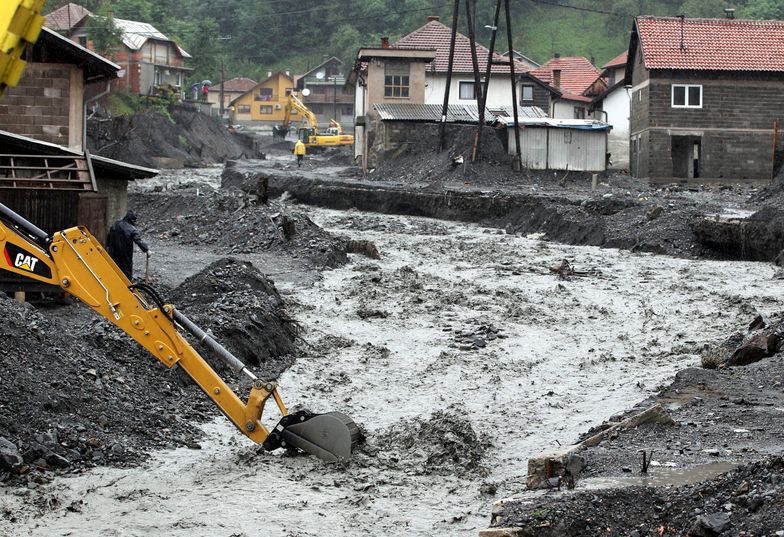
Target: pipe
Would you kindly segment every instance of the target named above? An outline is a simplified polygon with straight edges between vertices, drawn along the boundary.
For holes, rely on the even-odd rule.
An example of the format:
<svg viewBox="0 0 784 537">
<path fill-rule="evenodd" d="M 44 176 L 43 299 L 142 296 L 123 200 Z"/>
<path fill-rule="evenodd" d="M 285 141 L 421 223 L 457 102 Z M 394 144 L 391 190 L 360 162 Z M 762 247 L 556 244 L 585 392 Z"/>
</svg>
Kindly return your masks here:
<svg viewBox="0 0 784 537">
<path fill-rule="evenodd" d="M 83 106 L 82 146 L 81 150 L 86 152 L 87 146 L 87 109 L 89 104 L 96 101 L 110 93 L 111 89 L 111 81 L 107 81 L 105 90 L 90 98 L 85 100 Z"/>
<path fill-rule="evenodd" d="M 219 343 L 211 336 L 205 332 L 194 323 L 186 316 L 178 310 L 174 308 L 173 313 L 173 318 L 179 324 L 189 333 L 195 337 L 203 345 L 214 352 L 231 368 L 238 373 L 243 373 L 248 376 L 251 380 L 257 380 L 256 376 L 248 370 L 245 364 Z"/>
</svg>

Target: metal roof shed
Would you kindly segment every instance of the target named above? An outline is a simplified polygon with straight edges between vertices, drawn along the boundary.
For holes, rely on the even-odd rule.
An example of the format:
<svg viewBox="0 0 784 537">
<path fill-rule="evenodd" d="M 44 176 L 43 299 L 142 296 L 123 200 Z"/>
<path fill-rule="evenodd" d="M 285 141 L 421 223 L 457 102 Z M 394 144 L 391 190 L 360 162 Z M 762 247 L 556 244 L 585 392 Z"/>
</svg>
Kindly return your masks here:
<svg viewBox="0 0 784 537">
<path fill-rule="evenodd" d="M 602 122 L 590 120 L 568 120 L 548 118 L 520 118 L 518 125 L 520 129 L 521 158 L 523 166 L 536 170 L 564 170 L 594 172 L 606 171 L 607 159 L 607 139 L 611 126 Z M 513 118 L 501 116 L 498 122 L 508 130 L 516 127 Z M 515 150 L 515 143 L 508 143 L 508 153 L 513 156 Z"/>
</svg>

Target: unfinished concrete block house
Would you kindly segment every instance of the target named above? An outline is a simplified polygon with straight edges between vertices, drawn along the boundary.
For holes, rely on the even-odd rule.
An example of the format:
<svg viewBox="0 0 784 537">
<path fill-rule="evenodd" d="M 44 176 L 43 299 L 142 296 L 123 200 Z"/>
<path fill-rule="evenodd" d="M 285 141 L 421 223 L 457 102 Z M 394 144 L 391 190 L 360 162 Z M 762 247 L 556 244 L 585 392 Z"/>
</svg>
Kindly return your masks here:
<svg viewBox="0 0 784 537">
<path fill-rule="evenodd" d="M 759 21 L 728 19 L 694 19 L 678 17 L 637 17 L 634 22 L 625 79 L 631 90 L 630 165 L 632 175 L 658 182 L 685 181 L 768 181 L 773 177 L 776 148 L 781 149 L 779 131 L 784 108 L 784 21 Z"/>
</svg>

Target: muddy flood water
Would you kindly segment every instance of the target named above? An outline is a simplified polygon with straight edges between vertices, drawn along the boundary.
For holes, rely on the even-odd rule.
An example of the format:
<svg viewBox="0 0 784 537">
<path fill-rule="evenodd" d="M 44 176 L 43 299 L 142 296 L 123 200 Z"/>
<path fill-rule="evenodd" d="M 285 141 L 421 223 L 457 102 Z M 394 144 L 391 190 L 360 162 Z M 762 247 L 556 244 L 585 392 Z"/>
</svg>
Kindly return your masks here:
<svg viewBox="0 0 784 537">
<path fill-rule="evenodd" d="M 289 312 L 303 324 L 308 354 L 280 378 L 282 395 L 290 406 L 303 405 L 315 411 L 342 410 L 366 431 L 369 440 L 348 467 L 328 465 L 314 458 L 262 452 L 221 419 L 207 425 L 201 449 L 156 452 L 143 467 L 132 469 L 97 469 L 77 477 L 60 478 L 42 491 L 6 490 L 0 498 L 0 508 L 20 512 L 17 524 L 0 528 L 1 535 L 147 536 L 411 536 L 474 536 L 489 524 L 490 505 L 498 499 L 523 493 L 529 455 L 575 441 L 579 434 L 650 395 L 679 369 L 699 363 L 697 352 L 704 342 L 721 337 L 752 319 L 755 309 L 765 313 L 779 308 L 784 290 L 771 282 L 773 267 L 767 264 L 691 261 L 622 251 L 557 245 L 532 237 L 514 237 L 473 225 L 361 213 L 306 209 L 317 223 L 338 234 L 374 241 L 382 255 L 381 261 L 353 255 L 348 266 L 326 272 L 315 285 L 281 284 L 291 303 Z M 551 271 L 567 258 L 580 274 L 566 280 Z"/>
</svg>

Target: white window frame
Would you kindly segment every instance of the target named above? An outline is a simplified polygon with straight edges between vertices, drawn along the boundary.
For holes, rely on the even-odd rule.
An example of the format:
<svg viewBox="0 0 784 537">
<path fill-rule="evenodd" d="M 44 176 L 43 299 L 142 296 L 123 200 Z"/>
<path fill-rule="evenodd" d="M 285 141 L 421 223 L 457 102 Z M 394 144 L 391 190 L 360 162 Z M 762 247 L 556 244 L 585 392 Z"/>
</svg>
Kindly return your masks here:
<svg viewBox="0 0 784 537">
<path fill-rule="evenodd" d="M 521 86 L 521 102 L 533 102 L 534 100 L 534 85 L 530 84 L 524 84 L 522 85 Z M 526 99 L 525 96 L 525 92 L 526 88 L 530 88 L 530 98 Z"/>
<path fill-rule="evenodd" d="M 703 86 L 700 84 L 671 84 L 671 108 L 682 108 L 699 109 L 703 108 Z M 699 105 L 691 104 L 689 101 L 689 90 L 692 88 L 699 88 Z M 675 104 L 675 88 L 684 88 L 684 104 Z"/>
</svg>

